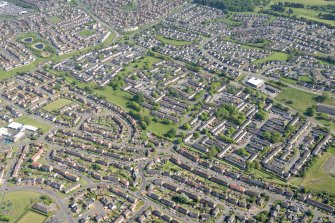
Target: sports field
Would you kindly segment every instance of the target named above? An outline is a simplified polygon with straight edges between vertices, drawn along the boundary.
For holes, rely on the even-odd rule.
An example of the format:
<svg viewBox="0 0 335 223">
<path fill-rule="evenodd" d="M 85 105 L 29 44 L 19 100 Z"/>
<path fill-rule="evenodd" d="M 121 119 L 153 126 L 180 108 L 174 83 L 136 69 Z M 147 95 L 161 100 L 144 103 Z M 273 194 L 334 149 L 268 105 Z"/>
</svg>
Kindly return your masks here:
<svg viewBox="0 0 335 223">
<path fill-rule="evenodd" d="M 41 129 L 44 133 L 48 131 L 51 127 L 50 125 L 45 122 L 32 118 L 34 117 L 28 116 L 22 116 L 16 119 L 15 120 L 15 121 L 22 124 L 31 125 Z"/>
<path fill-rule="evenodd" d="M 20 223 L 43 223 L 46 218 L 46 216 L 40 214 L 33 211 L 28 211 L 28 212 L 24 214 L 24 216 L 17 222 Z"/>
<path fill-rule="evenodd" d="M 38 200 L 41 195 L 41 194 L 35 192 L 27 191 L 17 191 L 15 192 L 9 192 L 5 193 L 4 197 L 0 204 L 1 204 L 1 208 L 0 211 L 11 219 L 11 222 L 15 222 L 30 206 Z"/>
<path fill-rule="evenodd" d="M 186 45 L 191 44 L 191 42 L 178 40 L 173 39 L 169 39 L 162 36 L 157 36 L 157 39 L 162 42 L 166 44 L 177 45 L 175 46 Z"/>
<path fill-rule="evenodd" d="M 71 100 L 64 98 L 59 98 L 61 99 L 57 99 L 57 100 L 50 103 L 43 107 L 43 109 L 50 112 L 55 111 L 59 109 L 64 107 L 65 106 L 69 105 L 73 103 Z"/>
<path fill-rule="evenodd" d="M 254 63 L 263 63 L 269 61 L 287 61 L 289 59 L 290 55 L 285 53 L 279 52 L 275 52 L 273 53 L 267 57 L 263 58 L 264 59 L 255 60 Z"/>
</svg>

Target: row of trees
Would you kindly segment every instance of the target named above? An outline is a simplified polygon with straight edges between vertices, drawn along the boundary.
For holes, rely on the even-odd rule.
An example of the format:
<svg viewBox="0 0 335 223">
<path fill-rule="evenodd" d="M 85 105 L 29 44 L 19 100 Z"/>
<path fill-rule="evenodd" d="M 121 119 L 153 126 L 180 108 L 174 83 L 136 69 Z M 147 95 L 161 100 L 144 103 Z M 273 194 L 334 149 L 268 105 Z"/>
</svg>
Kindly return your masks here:
<svg viewBox="0 0 335 223">
<path fill-rule="evenodd" d="M 237 12 L 254 11 L 256 7 L 263 4 L 264 5 L 269 3 L 269 0 L 193 0 L 194 3 L 205 5 L 223 10 L 235 11 Z"/>
</svg>

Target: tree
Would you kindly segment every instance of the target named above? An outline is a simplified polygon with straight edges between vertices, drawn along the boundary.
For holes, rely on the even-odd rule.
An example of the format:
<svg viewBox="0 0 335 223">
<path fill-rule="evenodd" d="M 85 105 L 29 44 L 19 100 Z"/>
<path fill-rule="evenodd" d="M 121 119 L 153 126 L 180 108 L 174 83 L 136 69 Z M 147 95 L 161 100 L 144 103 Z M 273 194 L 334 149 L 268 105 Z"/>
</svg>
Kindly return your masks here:
<svg viewBox="0 0 335 223">
<path fill-rule="evenodd" d="M 260 112 L 256 113 L 255 118 L 259 120 L 263 120 L 262 121 L 266 119 L 267 117 L 267 113 L 264 111 L 258 111 Z"/>
<path fill-rule="evenodd" d="M 316 110 L 313 106 L 312 108 L 308 108 L 305 113 L 306 115 L 311 117 L 315 115 L 316 114 Z"/>
<path fill-rule="evenodd" d="M 245 148 L 241 148 L 237 150 L 237 154 L 241 156 L 245 157 L 250 155 L 246 150 Z"/>
<path fill-rule="evenodd" d="M 136 94 L 135 94 L 132 99 L 134 101 L 138 103 L 142 103 L 144 100 L 144 94 L 140 92 Z"/>
<path fill-rule="evenodd" d="M 182 129 L 187 130 L 191 128 L 191 126 L 187 123 L 185 123 L 182 127 Z"/>
<path fill-rule="evenodd" d="M 176 135 L 177 134 L 176 129 L 172 128 L 164 135 L 169 138 L 174 138 Z"/>
</svg>

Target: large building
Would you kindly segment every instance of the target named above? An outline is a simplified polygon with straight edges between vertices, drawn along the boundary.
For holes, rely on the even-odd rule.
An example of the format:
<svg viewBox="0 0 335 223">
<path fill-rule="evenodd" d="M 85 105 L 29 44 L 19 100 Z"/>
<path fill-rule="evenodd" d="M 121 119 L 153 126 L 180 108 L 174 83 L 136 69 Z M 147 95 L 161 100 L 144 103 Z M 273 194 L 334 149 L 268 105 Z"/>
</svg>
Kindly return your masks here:
<svg viewBox="0 0 335 223">
<path fill-rule="evenodd" d="M 332 115 L 335 115 L 335 106 L 333 106 L 322 104 L 318 104 L 317 107 L 317 111 L 320 112 Z"/>
<path fill-rule="evenodd" d="M 259 79 L 255 77 L 253 77 L 249 79 L 246 83 L 248 85 L 255 88 L 259 88 L 263 86 L 265 82 L 264 81 L 263 79 Z"/>
</svg>

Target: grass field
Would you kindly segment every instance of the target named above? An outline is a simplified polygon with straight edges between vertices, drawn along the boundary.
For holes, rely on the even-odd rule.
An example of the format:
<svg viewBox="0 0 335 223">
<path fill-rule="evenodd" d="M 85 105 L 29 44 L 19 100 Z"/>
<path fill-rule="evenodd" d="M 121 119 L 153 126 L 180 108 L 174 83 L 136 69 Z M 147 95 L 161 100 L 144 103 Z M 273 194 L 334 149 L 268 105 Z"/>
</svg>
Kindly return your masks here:
<svg viewBox="0 0 335 223">
<path fill-rule="evenodd" d="M 94 30 L 84 29 L 86 30 L 82 30 L 78 32 L 79 35 L 84 36 L 88 36 L 93 34 L 96 32 Z"/>
<path fill-rule="evenodd" d="M 61 21 L 61 19 L 57 16 L 51 16 L 49 19 L 50 22 L 53 23 L 57 23 Z"/>
<path fill-rule="evenodd" d="M 44 216 L 38 213 L 32 211 L 28 211 L 28 212 L 24 214 L 24 216 L 17 222 L 20 223 L 43 223 L 46 218 L 46 216 Z"/>
<path fill-rule="evenodd" d="M 42 62 L 44 60 L 42 59 L 36 59 L 35 61 L 27 65 L 17 68 L 13 69 L 9 71 L 6 71 L 2 69 L 0 69 L 0 81 L 11 77 L 17 74 L 18 73 L 27 72 L 32 70 L 38 66 L 38 64 Z"/>
<path fill-rule="evenodd" d="M 178 126 L 174 124 L 165 124 L 157 122 L 151 122 L 149 126 L 148 125 L 148 130 L 154 133 L 159 136 L 163 137 L 165 133 L 166 134 L 171 128 L 175 128 Z"/>
<path fill-rule="evenodd" d="M 334 147 L 330 147 L 327 152 L 323 154 L 320 158 L 318 158 L 314 165 L 307 171 L 306 175 L 301 182 L 301 185 L 308 188 L 313 189 L 311 190 L 326 192 L 330 194 L 335 195 L 335 177 L 332 176 L 324 170 L 324 166 L 327 160 L 331 157 L 335 155 L 335 149 Z"/>
<path fill-rule="evenodd" d="M 186 45 L 191 44 L 191 42 L 178 40 L 170 39 L 166 38 L 162 36 L 157 36 L 156 38 L 160 41 L 166 44 L 174 45 L 178 46 L 182 45 Z"/>
<path fill-rule="evenodd" d="M 55 101 L 48 104 L 43 107 L 43 109 L 47 111 L 52 112 L 61 108 L 65 106 L 69 105 L 73 103 L 74 102 L 70 100 L 65 98 L 60 98 Z"/>
<path fill-rule="evenodd" d="M 300 76 L 299 79 L 300 81 L 309 82 L 307 83 L 312 82 L 312 79 L 310 77 L 306 76 Z"/>
<path fill-rule="evenodd" d="M 315 94 L 309 93 L 292 88 L 284 88 L 276 98 L 278 100 L 286 104 L 290 104 L 290 106 L 297 110 L 301 112 L 305 112 L 306 110 L 307 109 L 311 107 L 317 103 L 316 99 L 317 95 Z M 293 103 L 288 103 L 289 101 Z"/>
<path fill-rule="evenodd" d="M 334 1 L 320 0 L 291 0 L 288 2 L 301 3 L 305 5 L 324 5 L 335 4 L 335 2 Z M 276 2 L 286 2 L 282 0 L 272 0 L 271 2 L 275 3 Z"/>
<path fill-rule="evenodd" d="M 129 111 L 129 107 L 128 109 L 127 104 L 132 96 L 130 93 L 120 90 L 114 90 L 110 87 L 107 87 L 103 89 L 96 89 L 95 92 L 96 94 L 106 96 L 107 100 L 108 100 L 123 108 L 128 111 Z"/>
<path fill-rule="evenodd" d="M 335 25 L 335 21 L 327 20 L 319 18 L 318 17 L 318 16 L 321 11 L 310 9 L 307 7 L 315 5 L 316 6 L 335 5 L 335 1 L 319 0 L 292 0 L 288 2 L 300 3 L 304 4 L 306 8 L 290 8 L 294 11 L 293 12 L 290 16 L 295 16 L 298 18 L 302 17 L 307 19 L 332 25 Z M 286 2 L 283 0 L 272 0 L 270 4 L 264 8 L 268 9 L 273 3 L 284 2 Z M 285 11 L 284 13 L 280 13 L 283 15 L 288 15 Z"/>
<path fill-rule="evenodd" d="M 0 211 L 5 215 L 10 217 L 11 221 L 11 222 L 15 222 L 32 204 L 38 200 L 41 195 L 41 194 L 35 192 L 25 191 L 18 191 L 14 192 L 11 192 L 5 193 L 3 200 L 1 203 L 1 209 Z"/>
<path fill-rule="evenodd" d="M 51 127 L 50 125 L 41 121 L 37 120 L 30 116 L 22 116 L 16 119 L 15 120 L 15 121 L 20 123 L 23 124 L 31 125 L 41 129 L 44 133 L 48 131 Z"/>
<path fill-rule="evenodd" d="M 254 61 L 254 63 L 263 63 L 269 61 L 287 61 L 290 57 L 290 55 L 286 53 L 279 52 L 275 52 L 273 53 L 267 57 L 265 57 L 265 58 Z"/>
</svg>

